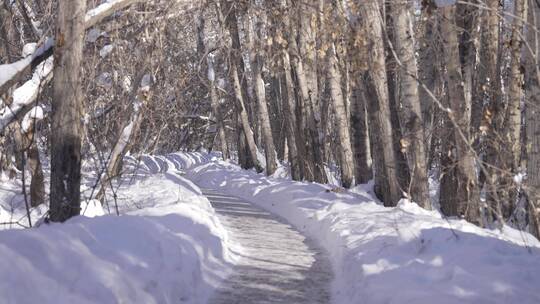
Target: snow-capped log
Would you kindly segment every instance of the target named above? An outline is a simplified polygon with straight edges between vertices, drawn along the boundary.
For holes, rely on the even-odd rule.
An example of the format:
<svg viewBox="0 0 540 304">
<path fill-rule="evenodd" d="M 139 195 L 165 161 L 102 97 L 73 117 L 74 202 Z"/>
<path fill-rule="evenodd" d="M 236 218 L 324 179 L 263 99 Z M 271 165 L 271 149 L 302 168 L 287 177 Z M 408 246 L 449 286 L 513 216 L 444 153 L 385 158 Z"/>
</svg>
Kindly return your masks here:
<svg viewBox="0 0 540 304">
<path fill-rule="evenodd" d="M 5 94 L 8 89 L 18 82 L 25 76 L 31 73 L 34 68 L 52 56 L 53 52 L 54 42 L 54 38 L 48 38 L 32 55 L 13 63 L 0 65 L 0 95 Z M 115 12 L 138 2 L 142 2 L 142 0 L 110 0 L 87 12 L 85 18 L 85 28 L 87 29 L 95 25 L 102 20 Z"/>
</svg>

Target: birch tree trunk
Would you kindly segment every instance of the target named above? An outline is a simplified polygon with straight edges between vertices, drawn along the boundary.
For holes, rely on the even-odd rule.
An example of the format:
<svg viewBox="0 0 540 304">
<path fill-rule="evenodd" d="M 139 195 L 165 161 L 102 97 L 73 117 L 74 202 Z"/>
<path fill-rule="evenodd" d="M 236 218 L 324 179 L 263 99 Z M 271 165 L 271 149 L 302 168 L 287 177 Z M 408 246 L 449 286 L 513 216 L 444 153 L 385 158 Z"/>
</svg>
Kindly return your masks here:
<svg viewBox="0 0 540 304">
<path fill-rule="evenodd" d="M 255 33 L 256 39 L 254 39 L 253 46 L 251 50 L 252 63 L 253 65 L 254 88 L 258 106 L 258 112 L 260 127 L 265 149 L 266 165 L 266 173 L 268 176 L 273 174 L 277 170 L 276 156 L 276 152 L 270 121 L 266 98 L 266 92 L 265 85 L 262 74 L 264 63 L 264 40 L 262 25 L 263 23 L 260 19 L 255 26 Z M 254 23 L 253 16 L 247 16 L 251 19 L 247 22 Z M 248 34 L 252 37 L 253 31 L 248 29 Z"/>
<path fill-rule="evenodd" d="M 304 134 L 306 145 L 309 157 L 309 165 L 312 170 L 313 180 L 320 183 L 325 183 L 328 181 L 324 167 L 323 145 L 321 142 L 321 128 L 319 103 L 317 65 L 316 43 L 317 29 L 317 10 L 315 4 L 298 1 L 298 12 L 300 21 L 300 25 L 298 39 L 298 54 L 301 67 L 297 67 L 297 75 L 306 115 L 305 119 L 306 127 Z M 319 31 L 323 30 L 319 28 Z"/>
<path fill-rule="evenodd" d="M 487 8 L 484 33 L 486 35 L 484 43 L 486 49 L 482 52 L 485 57 L 484 64 L 487 70 L 487 79 L 485 95 L 487 96 L 488 106 L 484 112 L 484 117 L 485 123 L 483 127 L 487 130 L 486 143 L 485 160 L 488 165 L 486 179 L 487 185 L 486 198 L 488 205 L 488 214 L 491 222 L 502 217 L 502 204 L 508 200 L 506 185 L 501 185 L 501 170 L 503 170 L 504 161 L 502 158 L 502 126 L 505 110 L 501 94 L 501 90 L 499 50 L 499 0 L 486 0 Z"/>
<path fill-rule="evenodd" d="M 291 68 L 290 58 L 287 50 L 282 50 L 282 62 L 284 69 L 285 79 L 287 94 L 283 101 L 284 117 L 286 121 L 287 131 L 287 145 L 289 153 L 289 161 L 291 168 L 291 175 L 294 180 L 302 180 L 304 175 L 303 172 L 303 168 L 301 158 L 303 154 L 300 152 L 298 143 L 300 139 L 296 116 L 296 108 L 293 79 Z"/>
<path fill-rule="evenodd" d="M 129 150 L 136 133 L 138 132 L 143 118 L 142 108 L 148 101 L 150 94 L 146 88 L 142 90 L 143 87 L 150 84 L 143 85 L 141 82 L 145 76 L 147 70 L 146 66 L 142 68 L 136 77 L 129 98 L 132 102 L 131 107 L 127 111 L 127 116 L 120 129 L 115 143 L 108 159 L 105 170 L 101 177 L 100 188 L 95 198 L 100 201 L 103 205 L 107 186 L 110 185 L 112 180 L 120 175 L 121 168 L 124 157 Z M 150 75 L 146 74 L 148 78 Z"/>
<path fill-rule="evenodd" d="M 231 41 L 229 46 L 230 52 L 230 67 L 229 72 L 234 91 L 236 107 L 245 139 L 247 150 L 257 172 L 262 172 L 262 167 L 259 162 L 257 156 L 257 148 L 253 132 L 251 128 L 245 102 L 244 97 L 248 98 L 247 89 L 243 89 L 240 79 L 239 70 L 244 71 L 243 64 L 243 60 L 241 56 L 241 48 L 236 13 L 235 4 L 227 1 L 222 1 L 223 7 L 223 11 L 226 15 L 223 21 L 227 27 Z M 222 15 L 218 7 L 218 16 Z M 243 153 L 239 149 L 238 153 Z"/>
<path fill-rule="evenodd" d="M 367 97 L 369 95 L 368 108 L 371 129 L 370 136 L 373 149 L 372 153 L 375 169 L 375 187 L 378 197 L 384 202 L 385 206 L 393 206 L 398 202 L 401 197 L 401 193 L 396 169 L 398 165 L 396 161 L 396 152 L 393 143 L 393 137 L 392 126 L 390 118 L 390 108 L 387 81 L 383 30 L 382 17 L 380 11 L 380 6 L 378 0 L 368 0 L 360 11 L 363 24 L 363 29 L 358 33 L 369 34 L 365 36 L 367 40 L 364 45 L 367 50 L 367 60 L 369 71 L 366 79 Z M 366 39 L 361 37 L 358 39 Z"/>
<path fill-rule="evenodd" d="M 523 46 L 523 33 L 524 24 L 523 20 L 527 17 L 527 0 L 514 0 L 514 15 L 512 27 L 512 35 L 510 45 L 510 71 L 508 89 L 508 103 L 503 130 L 505 133 L 503 145 L 505 161 L 505 168 L 507 172 L 504 177 L 504 183 L 509 185 L 509 197 L 507 201 L 503 203 L 502 209 L 504 218 L 508 220 L 513 212 L 518 196 L 518 189 L 513 183 L 513 176 L 518 173 L 520 166 L 522 146 L 521 143 L 521 123 L 522 119 L 521 110 L 521 102 L 523 95 L 523 85 L 524 77 L 522 69 L 522 62 L 521 58 Z"/>
<path fill-rule="evenodd" d="M 205 42 L 205 29 L 204 8 L 203 8 L 197 19 L 197 48 L 200 55 L 206 57 L 206 76 L 208 80 L 208 87 L 211 100 L 211 109 L 216 122 L 216 131 L 219 138 L 223 160 L 226 160 L 230 157 L 227 145 L 225 129 L 218 95 L 215 80 L 215 71 L 213 57 L 210 53 Z"/>
<path fill-rule="evenodd" d="M 50 209 L 50 220 L 54 222 L 63 222 L 72 217 L 80 214 L 81 140 L 81 117 L 82 106 L 80 73 L 84 43 L 86 0 L 59 0 L 58 4 L 55 35 L 56 41 L 54 52 L 55 64 L 54 73 L 52 107 L 51 162 Z"/>
<path fill-rule="evenodd" d="M 263 170 L 258 160 L 257 155 L 257 149 L 254 137 L 253 132 L 250 126 L 248 114 L 245 105 L 242 93 L 241 85 L 238 73 L 237 66 L 234 59 L 230 61 L 231 63 L 230 71 L 233 85 L 235 98 L 236 102 L 236 109 L 238 113 L 246 144 L 249 154 L 248 154 L 252 161 L 257 172 L 262 172 Z"/>
<path fill-rule="evenodd" d="M 398 62 L 395 57 L 393 48 L 394 34 L 394 26 L 390 6 L 390 2 L 385 2 L 382 6 L 383 10 L 382 16 L 386 19 L 382 21 L 385 32 L 384 43 L 386 54 L 386 58 L 385 62 L 386 66 L 387 82 L 390 111 L 390 117 L 392 126 L 393 140 L 393 145 L 395 149 L 399 187 L 403 193 L 408 193 L 410 188 L 411 174 L 405 154 L 406 150 L 400 148 L 402 143 L 403 136 L 402 132 L 402 128 L 398 112 L 401 110 L 400 99 L 400 82 L 398 70 L 399 69 Z"/>
<path fill-rule="evenodd" d="M 279 13 L 281 18 L 274 16 L 272 20 L 276 25 L 272 38 L 279 53 L 284 73 L 286 93 L 283 99 L 283 106 L 287 137 L 287 144 L 289 155 L 289 161 L 291 168 L 291 175 L 294 180 L 302 180 L 305 178 L 304 165 L 306 152 L 302 135 L 304 134 L 300 129 L 299 116 L 297 115 L 301 109 L 297 104 L 295 90 L 293 67 L 297 65 L 297 59 L 291 59 L 290 52 L 292 47 L 291 44 L 295 38 L 292 34 L 291 20 L 287 8 L 287 0 L 280 0 L 273 3 L 272 8 Z"/>
<path fill-rule="evenodd" d="M 479 208 L 479 193 L 475 170 L 475 161 L 474 156 L 470 142 L 470 104 L 466 104 L 462 73 L 459 54 L 459 46 L 457 28 L 455 20 L 456 14 L 456 9 L 454 5 L 439 9 L 441 14 L 441 36 L 443 40 L 444 57 L 447 70 L 448 93 L 450 108 L 449 119 L 456 123 L 453 125 L 454 141 L 454 148 L 451 157 L 455 165 L 455 180 L 454 187 L 442 187 L 440 197 L 445 199 L 444 203 L 455 205 L 447 209 L 453 209 L 457 211 L 457 215 L 464 217 L 469 221 L 475 223 L 480 224 Z"/>
<path fill-rule="evenodd" d="M 351 143 L 349 121 L 344 97 L 341 85 L 342 82 L 341 73 L 339 69 L 337 56 L 334 43 L 330 42 L 327 52 L 327 74 L 329 87 L 334 111 L 336 120 L 337 130 L 339 138 L 339 150 L 341 177 L 342 187 L 349 188 L 354 185 L 354 161 Z"/>
<path fill-rule="evenodd" d="M 398 1 L 391 4 L 392 18 L 393 22 L 395 46 L 399 63 L 400 108 L 398 111 L 403 138 L 400 141 L 402 150 L 406 156 L 409 169 L 411 174 L 410 189 L 410 195 L 412 199 L 425 209 L 431 209 L 429 194 L 427 172 L 427 162 L 423 121 L 417 80 L 418 76 L 417 65 L 415 55 L 413 21 L 411 16 L 412 12 L 412 1 Z"/>
<path fill-rule="evenodd" d="M 211 104 L 212 111 L 216 120 L 218 136 L 220 141 L 222 156 L 224 160 L 230 159 L 229 150 L 227 144 L 225 125 L 223 120 L 223 116 L 221 112 L 221 107 L 215 81 L 215 73 L 212 58 L 208 57 L 207 60 L 208 71 L 207 71 L 210 90 Z"/>
<path fill-rule="evenodd" d="M 540 176 L 538 173 L 540 166 L 540 121 L 538 118 L 540 114 L 540 61 L 539 57 L 540 51 L 540 7 L 537 1 L 531 1 L 530 4 L 528 23 L 530 27 L 527 33 L 527 40 L 529 48 L 526 53 L 525 77 L 526 99 L 527 103 L 526 112 L 526 126 L 527 140 L 526 144 L 527 156 L 527 172 L 526 189 L 528 201 L 529 221 L 529 228 L 533 235 L 540 239 Z"/>
</svg>

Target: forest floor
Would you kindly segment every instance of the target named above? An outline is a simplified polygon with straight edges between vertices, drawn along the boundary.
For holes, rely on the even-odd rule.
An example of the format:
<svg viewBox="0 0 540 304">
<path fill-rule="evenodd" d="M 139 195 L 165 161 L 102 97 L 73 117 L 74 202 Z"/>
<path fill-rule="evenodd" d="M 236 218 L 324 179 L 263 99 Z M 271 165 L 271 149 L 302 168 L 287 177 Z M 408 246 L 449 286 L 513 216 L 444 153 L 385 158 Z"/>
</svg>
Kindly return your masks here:
<svg viewBox="0 0 540 304">
<path fill-rule="evenodd" d="M 142 156 L 140 160 L 127 156 L 124 168 L 132 171 L 113 183 L 114 191 L 107 191 L 108 202 L 103 209 L 97 201 L 83 202 L 83 216 L 74 218 L 63 224 L 42 225 L 33 229 L 19 229 L 27 223 L 20 181 L 1 176 L 0 199 L 0 221 L 18 223 L 0 226 L 0 302 L 8 304 L 55 303 L 145 303 L 223 304 L 228 303 L 420 303 L 540 303 L 540 242 L 528 234 L 506 226 L 501 229 L 482 229 L 460 219 L 443 217 L 438 210 L 427 211 L 406 200 L 391 208 L 385 207 L 375 197 L 369 184 L 346 190 L 330 185 L 290 181 L 285 166 L 272 178 L 243 169 L 230 162 L 221 161 L 218 156 L 201 153 L 176 153 L 163 156 Z M 91 164 L 86 164 L 82 198 L 90 197 L 96 174 Z M 34 225 L 46 211 L 46 206 L 32 210 L 31 218 Z"/>
</svg>

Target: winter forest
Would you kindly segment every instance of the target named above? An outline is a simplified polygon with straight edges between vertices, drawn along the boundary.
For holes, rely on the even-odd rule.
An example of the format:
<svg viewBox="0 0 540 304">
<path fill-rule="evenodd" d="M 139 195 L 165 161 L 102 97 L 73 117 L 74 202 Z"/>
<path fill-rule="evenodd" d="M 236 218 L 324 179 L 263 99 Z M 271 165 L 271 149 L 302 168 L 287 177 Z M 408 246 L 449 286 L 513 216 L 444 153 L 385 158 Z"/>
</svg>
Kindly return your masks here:
<svg viewBox="0 0 540 304">
<path fill-rule="evenodd" d="M 311 303 L 540 303 L 540 116 L 540 0 L 0 0 L 0 271 L 0 303 Z"/>
</svg>

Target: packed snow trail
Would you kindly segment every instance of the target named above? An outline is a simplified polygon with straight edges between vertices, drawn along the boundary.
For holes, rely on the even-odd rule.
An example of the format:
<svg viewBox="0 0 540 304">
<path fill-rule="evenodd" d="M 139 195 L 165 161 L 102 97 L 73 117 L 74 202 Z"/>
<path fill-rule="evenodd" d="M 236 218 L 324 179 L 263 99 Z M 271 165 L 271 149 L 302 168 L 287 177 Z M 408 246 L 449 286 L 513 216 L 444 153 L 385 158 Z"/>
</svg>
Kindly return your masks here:
<svg viewBox="0 0 540 304">
<path fill-rule="evenodd" d="M 223 194 L 213 190 L 203 190 L 203 194 L 207 196 L 230 235 L 232 241 L 238 244 L 242 247 L 237 254 L 239 258 L 233 273 L 216 291 L 209 301 L 210 304 L 230 304 L 241 303 L 246 304 L 255 303 L 259 304 L 270 303 L 307 303 L 311 304 L 322 303 L 330 303 L 330 285 L 332 278 L 331 264 L 326 253 L 288 224 L 276 216 L 239 198 Z"/>
</svg>

